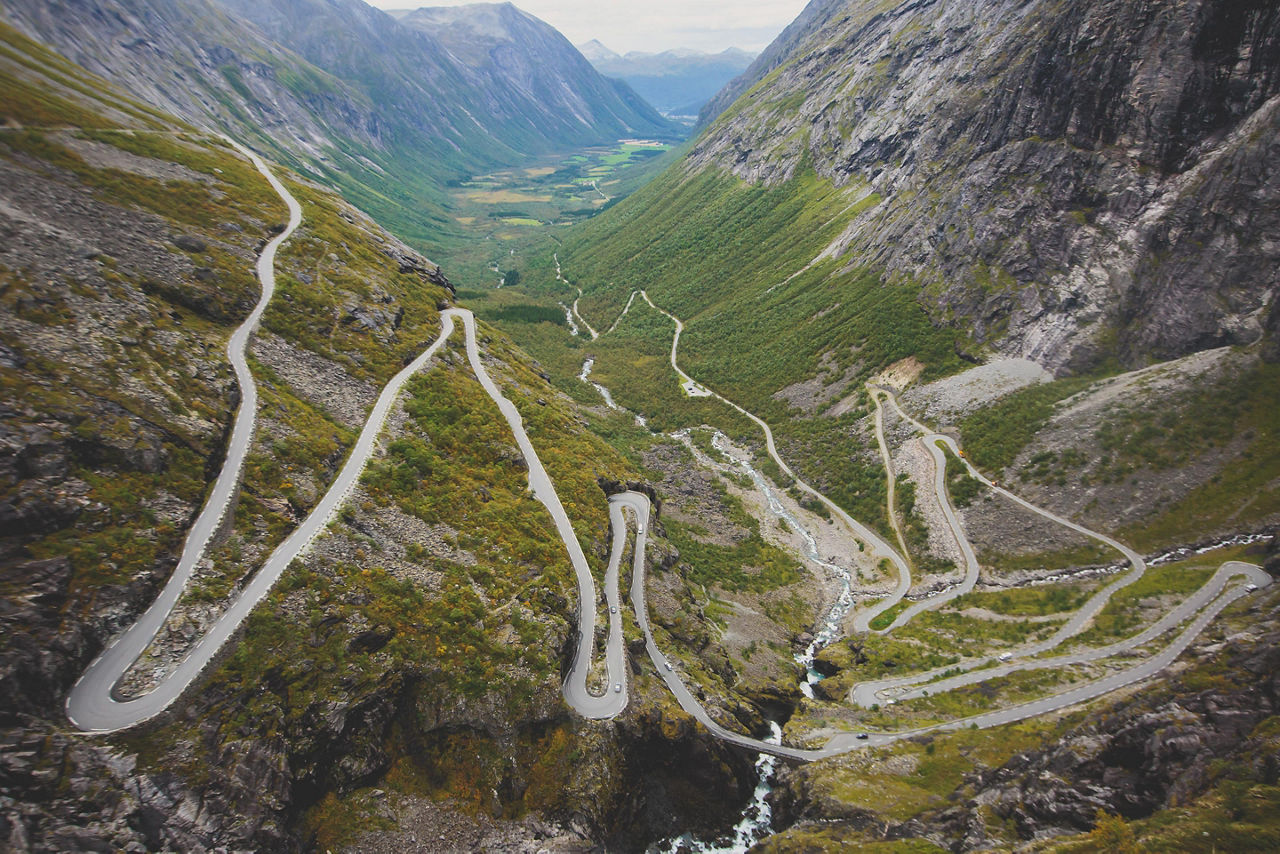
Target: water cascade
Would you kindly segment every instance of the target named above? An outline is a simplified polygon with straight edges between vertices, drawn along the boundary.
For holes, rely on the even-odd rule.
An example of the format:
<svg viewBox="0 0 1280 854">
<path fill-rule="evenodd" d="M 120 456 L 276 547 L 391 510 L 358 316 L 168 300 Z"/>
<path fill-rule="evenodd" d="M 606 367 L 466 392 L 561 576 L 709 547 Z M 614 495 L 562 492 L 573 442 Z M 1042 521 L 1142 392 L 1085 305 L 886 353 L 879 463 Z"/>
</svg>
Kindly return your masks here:
<svg viewBox="0 0 1280 854">
<path fill-rule="evenodd" d="M 825 560 L 820 555 L 816 539 L 783 504 L 766 478 L 752 466 L 749 459 L 735 455 L 724 433 L 717 432 L 712 439 L 713 447 L 747 473 L 766 499 L 769 510 L 797 534 L 804 542 L 804 555 L 810 561 L 822 567 L 839 582 L 839 594 L 825 617 L 816 628 L 814 639 L 803 652 L 796 656 L 796 661 L 806 669 L 806 679 L 801 685 L 802 694 L 810 698 L 814 696 L 812 686 L 825 677 L 813 668 L 815 656 L 821 649 L 840 636 L 842 623 L 854 604 L 849 571 L 845 568 Z"/>
</svg>

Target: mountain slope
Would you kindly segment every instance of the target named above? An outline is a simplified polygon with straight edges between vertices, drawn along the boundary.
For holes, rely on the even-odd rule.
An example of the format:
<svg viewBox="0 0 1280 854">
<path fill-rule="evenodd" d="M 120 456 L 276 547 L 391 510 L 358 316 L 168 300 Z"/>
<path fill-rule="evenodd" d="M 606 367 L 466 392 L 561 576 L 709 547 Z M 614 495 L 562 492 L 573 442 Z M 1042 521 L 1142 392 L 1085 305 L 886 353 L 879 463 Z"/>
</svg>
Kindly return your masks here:
<svg viewBox="0 0 1280 854">
<path fill-rule="evenodd" d="M 1174 383 L 1180 393 L 1140 403 L 1129 392 L 1097 405 L 1054 439 L 1037 439 L 1061 401 L 1081 388 L 1078 378 L 1016 396 L 962 428 L 969 448 L 989 442 L 998 478 L 1020 476 L 1038 460 L 1060 460 L 1037 499 L 1107 529 L 1122 526 L 1152 548 L 1275 525 L 1280 465 L 1274 438 L 1232 389 L 1268 390 L 1276 347 L 1280 196 L 1280 15 L 1267 4 L 1079 3 L 983 4 L 936 2 L 844 3 L 699 137 L 684 160 L 620 204 L 570 231 L 557 251 L 563 277 L 584 291 L 579 305 L 586 317 L 616 318 L 637 288 L 684 321 L 680 355 L 690 375 L 771 423 L 790 466 L 860 519 L 884 519 L 875 447 L 866 445 L 867 383 L 930 381 L 986 361 L 1020 356 L 1057 375 L 1103 375 L 1228 345 L 1245 349 L 1225 382 L 1206 390 L 1188 376 Z M 619 401 L 670 430 L 705 417 L 646 391 L 662 373 L 650 368 L 639 383 L 613 389 Z M 1165 433 L 1183 421 L 1198 428 L 1158 454 L 1142 435 Z M 545 286 L 566 300 L 575 297 L 547 276 Z M 1119 446 L 1137 455 L 1118 462 Z"/>
<path fill-rule="evenodd" d="M 689 176 L 727 172 L 751 183 L 783 187 L 810 170 L 826 182 L 879 200 L 844 220 L 824 255 L 871 268 L 890 280 L 913 283 L 935 323 L 947 324 L 990 351 L 1035 359 L 1055 371 L 1087 369 L 1113 357 L 1130 366 L 1226 343 L 1249 344 L 1261 335 L 1276 294 L 1277 244 L 1266 236 L 1280 228 L 1280 178 L 1275 169 L 1280 132 L 1280 13 L 1269 3 L 967 3 L 933 2 L 810 4 L 807 24 L 782 38 L 783 56 L 768 51 L 754 73 L 775 65 L 699 138 L 680 171 Z M 620 227 L 628 214 L 619 210 L 612 221 Z"/>
<path fill-rule="evenodd" d="M 227 341 L 258 299 L 257 255 L 288 215 L 281 199 L 251 164 L 222 139 L 141 103 L 0 23 L 0 535 L 0 744 L 0 849 L 10 851 L 169 850 L 336 850 L 363 828 L 386 832 L 390 807 L 442 817 L 453 849 L 603 845 L 621 851 L 679 828 L 727 826 L 751 787 L 751 758 L 672 716 L 661 684 L 638 684 L 619 722 L 582 726 L 563 703 L 560 668 L 572 650 L 576 588 L 562 540 L 528 488 L 527 464 L 454 339 L 406 385 L 364 474 L 324 532 L 296 559 L 222 652 L 169 711 L 126 733 L 86 735 L 68 726 L 65 697 L 87 664 L 150 605 L 172 568 L 222 461 L 230 419 L 244 396 L 226 358 Z M 332 484 L 384 384 L 437 338 L 454 289 L 441 271 L 327 188 L 273 166 L 303 210 L 302 223 L 275 256 L 276 290 L 247 349 L 260 407 L 237 493 L 210 547 L 152 645 L 117 688 L 124 697 L 145 693 L 175 665 Z M 586 430 L 587 412 L 547 385 L 540 369 L 495 329 L 481 323 L 479 346 L 493 380 L 520 412 L 588 555 L 599 559 L 609 536 L 604 484 L 638 481 L 636 465 Z M 492 845 L 458 831 L 477 813 L 494 816 Z M 693 614 L 693 593 L 673 571 L 663 587 Z M 731 708 L 759 727 L 758 713 L 738 700 Z M 703 622 L 681 618 L 681 630 L 707 632 Z M 708 632 L 705 649 L 725 656 Z"/>
<path fill-rule="evenodd" d="M 286 0 L 258 1 L 170 0 L 19 0 L 4 5 L 3 16 L 21 31 L 66 52 L 75 61 L 130 88 L 149 102 L 206 126 L 224 128 L 271 151 L 278 159 L 340 188 L 352 200 L 407 237 L 426 243 L 453 227 L 444 212 L 446 181 L 496 166 L 516 164 L 532 153 L 611 140 L 636 132 L 669 134 L 670 128 L 646 106 L 598 78 L 565 77 L 590 84 L 589 91 L 567 93 L 579 103 L 578 114 L 566 119 L 562 108 L 543 105 L 539 93 L 508 86 L 509 81 L 463 63 L 430 34 L 404 25 L 357 0 L 327 3 Z M 537 67 L 543 60 L 521 52 L 525 41 L 511 43 L 525 67 Z"/>
<path fill-rule="evenodd" d="M 599 73 L 625 81 L 650 103 L 664 112 L 682 115 L 696 115 L 708 100 L 752 63 L 753 55 L 732 47 L 714 55 L 692 51 L 669 50 L 657 54 L 634 52 L 619 57 L 600 44 L 594 55 L 588 57 Z"/>
<path fill-rule="evenodd" d="M 399 19 L 404 25 L 428 34 L 483 79 L 489 102 L 484 102 L 485 112 L 497 113 L 510 108 L 515 121 L 516 108 L 500 104 L 505 95 L 539 107 L 535 114 L 525 108 L 519 116 L 541 135 L 583 142 L 609 141 L 630 135 L 672 137 L 674 128 L 625 85 L 602 77 L 557 30 L 508 3 L 418 9 Z"/>
</svg>

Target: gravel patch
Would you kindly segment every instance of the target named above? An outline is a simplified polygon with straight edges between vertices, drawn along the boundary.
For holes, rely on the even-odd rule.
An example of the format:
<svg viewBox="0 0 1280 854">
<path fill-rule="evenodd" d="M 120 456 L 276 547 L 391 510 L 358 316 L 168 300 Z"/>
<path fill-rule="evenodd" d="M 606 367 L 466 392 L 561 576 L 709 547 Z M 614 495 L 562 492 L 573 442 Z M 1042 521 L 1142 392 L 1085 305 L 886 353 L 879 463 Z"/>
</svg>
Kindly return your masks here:
<svg viewBox="0 0 1280 854">
<path fill-rule="evenodd" d="M 901 397 L 904 407 L 928 423 L 936 425 L 952 424 L 962 416 L 1014 391 L 1032 385 L 1051 381 L 1054 377 L 1051 373 L 1033 361 L 1018 358 L 997 360 L 938 381 L 909 389 Z"/>
<path fill-rule="evenodd" d="M 316 353 L 297 347 L 270 333 L 260 330 L 253 344 L 253 355 L 278 375 L 297 395 L 318 405 L 346 427 L 353 429 L 361 428 L 379 393 L 371 384 L 353 379 L 347 371 L 334 362 Z"/>
</svg>

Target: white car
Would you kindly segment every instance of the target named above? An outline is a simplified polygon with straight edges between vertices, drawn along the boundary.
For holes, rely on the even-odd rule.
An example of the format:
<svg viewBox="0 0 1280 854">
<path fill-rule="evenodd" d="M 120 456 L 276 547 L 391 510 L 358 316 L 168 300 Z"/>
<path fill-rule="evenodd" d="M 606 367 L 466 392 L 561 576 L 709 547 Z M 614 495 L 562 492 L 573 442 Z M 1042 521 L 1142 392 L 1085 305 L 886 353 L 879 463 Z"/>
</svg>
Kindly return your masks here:
<svg viewBox="0 0 1280 854">
<path fill-rule="evenodd" d="M 616 614 L 617 612 L 617 607 L 615 606 L 610 606 L 610 613 L 612 614 Z"/>
<path fill-rule="evenodd" d="M 639 535 L 645 533 L 645 525 L 642 523 L 638 525 L 637 531 Z"/>
<path fill-rule="evenodd" d="M 1249 584 L 1245 587 L 1246 592 L 1254 592 L 1258 590 L 1258 586 L 1255 584 Z"/>
<path fill-rule="evenodd" d="M 615 693 L 622 693 L 622 683 L 614 683 L 614 689 Z"/>
<path fill-rule="evenodd" d="M 1009 652 L 1004 652 L 997 657 L 1000 662 L 1006 662 L 1012 659 L 1013 655 Z"/>
<path fill-rule="evenodd" d="M 664 661 L 664 665 L 666 670 L 668 671 L 672 671 L 672 666 L 670 662 L 668 661 Z"/>
</svg>

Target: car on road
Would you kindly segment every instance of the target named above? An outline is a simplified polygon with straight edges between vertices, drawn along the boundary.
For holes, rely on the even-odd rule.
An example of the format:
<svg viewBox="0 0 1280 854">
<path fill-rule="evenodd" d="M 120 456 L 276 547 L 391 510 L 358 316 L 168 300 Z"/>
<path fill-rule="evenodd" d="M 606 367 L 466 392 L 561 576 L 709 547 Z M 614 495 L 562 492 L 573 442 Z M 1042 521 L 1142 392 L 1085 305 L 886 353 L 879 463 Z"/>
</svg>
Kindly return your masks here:
<svg viewBox="0 0 1280 854">
<path fill-rule="evenodd" d="M 997 657 L 1000 662 L 1006 662 L 1012 659 L 1013 655 L 1009 652 L 1004 652 Z"/>
<path fill-rule="evenodd" d="M 645 525 L 642 523 L 638 525 L 637 531 L 639 535 L 645 533 Z"/>
<path fill-rule="evenodd" d="M 610 613 L 612 614 L 616 614 L 617 612 L 617 607 L 616 605 L 614 606 L 610 606 Z"/>
<path fill-rule="evenodd" d="M 1245 588 L 1246 592 L 1254 592 L 1258 590 L 1258 585 L 1254 584 L 1248 584 Z"/>
<path fill-rule="evenodd" d="M 670 662 L 668 661 L 664 661 L 664 666 L 667 671 L 672 671 L 672 666 Z"/>
<path fill-rule="evenodd" d="M 869 737 L 868 733 L 864 732 L 858 732 L 855 737 L 859 740 L 867 740 Z"/>
<path fill-rule="evenodd" d="M 622 683 L 614 683 L 614 693 L 622 693 Z"/>
</svg>

